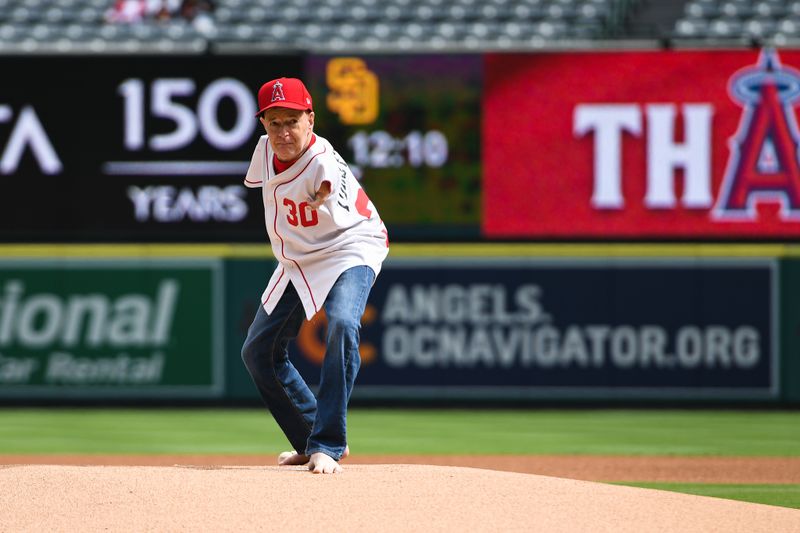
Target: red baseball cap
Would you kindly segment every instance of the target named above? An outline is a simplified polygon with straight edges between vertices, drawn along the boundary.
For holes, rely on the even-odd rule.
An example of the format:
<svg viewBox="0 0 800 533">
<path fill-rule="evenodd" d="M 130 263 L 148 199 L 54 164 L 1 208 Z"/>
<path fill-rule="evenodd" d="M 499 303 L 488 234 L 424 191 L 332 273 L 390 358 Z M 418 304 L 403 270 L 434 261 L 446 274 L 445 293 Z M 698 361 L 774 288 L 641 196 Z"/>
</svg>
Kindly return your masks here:
<svg viewBox="0 0 800 533">
<path fill-rule="evenodd" d="M 296 78 L 289 78 L 283 77 L 268 82 L 262 85 L 258 92 L 258 102 L 259 110 L 256 115 L 257 117 L 267 109 L 275 107 L 281 107 L 300 110 L 312 110 L 312 100 L 310 94 L 302 81 Z"/>
</svg>

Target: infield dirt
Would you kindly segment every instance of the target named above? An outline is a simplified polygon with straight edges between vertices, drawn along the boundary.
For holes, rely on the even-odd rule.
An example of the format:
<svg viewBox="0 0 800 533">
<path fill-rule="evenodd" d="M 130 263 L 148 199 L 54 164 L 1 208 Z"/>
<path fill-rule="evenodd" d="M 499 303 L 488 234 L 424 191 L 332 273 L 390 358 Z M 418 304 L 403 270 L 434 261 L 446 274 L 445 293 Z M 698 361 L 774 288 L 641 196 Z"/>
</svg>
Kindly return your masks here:
<svg viewBox="0 0 800 533">
<path fill-rule="evenodd" d="M 0 471 L 0 531 L 261 531 L 308 532 L 569 531 L 791 532 L 800 530 L 800 510 L 647 489 L 618 486 L 563 477 L 486 469 L 488 463 L 476 464 L 478 457 L 448 457 L 447 461 L 471 461 L 480 468 L 399 463 L 404 459 L 393 456 L 391 464 L 356 464 L 356 460 L 344 462 L 345 472 L 337 475 L 312 475 L 303 467 L 263 466 L 275 458 L 260 456 L 61 456 L 61 464 L 45 464 L 48 456 L 27 456 L 29 461 L 7 464 L 24 456 L 5 456 Z M 619 458 L 632 461 L 630 474 L 655 458 Z M 569 474 L 554 458 L 535 458 L 551 468 Z M 736 465 L 730 457 L 715 467 L 719 473 Z M 661 467 L 663 472 L 679 472 L 679 463 Z M 789 467 L 796 477 L 797 462 L 789 461 Z M 234 464 L 246 458 L 261 464 Z M 753 482 L 781 483 L 775 477 Z M 622 474 L 605 480 L 621 480 L 629 474 Z M 640 469 L 634 478 L 643 482 Z M 521 463 L 505 464 L 519 469 Z M 660 473 L 652 480 L 664 480 Z M 149 457 L 151 466 L 142 464 Z"/>
</svg>

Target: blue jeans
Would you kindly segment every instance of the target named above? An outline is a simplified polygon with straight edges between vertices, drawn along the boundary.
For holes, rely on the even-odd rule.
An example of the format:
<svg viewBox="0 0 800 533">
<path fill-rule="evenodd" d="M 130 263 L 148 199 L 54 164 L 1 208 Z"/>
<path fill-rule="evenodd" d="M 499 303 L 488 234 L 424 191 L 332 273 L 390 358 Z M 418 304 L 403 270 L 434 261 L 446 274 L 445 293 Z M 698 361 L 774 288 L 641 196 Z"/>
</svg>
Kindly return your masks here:
<svg viewBox="0 0 800 533">
<path fill-rule="evenodd" d="M 323 305 L 328 319 L 326 351 L 316 398 L 300 374 L 289 359 L 287 348 L 289 342 L 296 337 L 304 320 L 304 311 L 296 291 L 290 282 L 272 313 L 268 315 L 260 305 L 242 348 L 242 358 L 264 402 L 296 451 L 308 455 L 321 451 L 339 461 L 347 444 L 346 435 L 346 411 L 360 363 L 359 344 L 360 322 L 375 275 L 369 266 L 357 266 L 344 271 L 334 284 Z"/>
</svg>

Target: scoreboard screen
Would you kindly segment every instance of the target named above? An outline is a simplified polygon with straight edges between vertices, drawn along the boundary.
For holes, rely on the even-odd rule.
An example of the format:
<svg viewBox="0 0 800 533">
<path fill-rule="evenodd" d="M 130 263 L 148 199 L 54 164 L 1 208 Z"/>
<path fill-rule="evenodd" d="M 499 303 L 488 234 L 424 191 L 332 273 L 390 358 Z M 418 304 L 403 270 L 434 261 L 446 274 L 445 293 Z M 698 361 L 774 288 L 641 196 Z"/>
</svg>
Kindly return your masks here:
<svg viewBox="0 0 800 533">
<path fill-rule="evenodd" d="M 315 99 L 316 131 L 328 139 L 351 166 L 386 223 L 391 239 L 410 240 L 445 239 L 478 239 L 480 235 L 481 207 L 481 132 L 482 60 L 480 55 L 462 54 L 421 54 L 413 55 L 309 56 L 305 68 L 310 91 Z"/>
<path fill-rule="evenodd" d="M 294 56 L 245 57 L 207 56 L 104 56 L 0 57 L 4 75 L 0 96 L 0 239 L 7 241 L 255 241 L 262 242 L 266 239 L 260 194 L 246 190 L 242 182 L 256 142 L 263 130 L 254 115 L 257 110 L 256 91 L 263 82 L 278 76 L 302 76 L 302 59 Z"/>
<path fill-rule="evenodd" d="M 482 60 L 479 54 L 426 55 L 349 57 L 284 55 L 212 56 L 7 56 L 0 59 L 5 75 L 0 97 L 0 241 L 12 242 L 266 242 L 262 203 L 259 191 L 247 190 L 242 184 L 256 141 L 265 132 L 255 116 L 257 89 L 268 80 L 284 76 L 304 79 L 314 99 L 316 133 L 328 138 L 353 169 L 380 212 L 392 240 L 479 239 L 481 214 L 480 113 Z"/>
</svg>

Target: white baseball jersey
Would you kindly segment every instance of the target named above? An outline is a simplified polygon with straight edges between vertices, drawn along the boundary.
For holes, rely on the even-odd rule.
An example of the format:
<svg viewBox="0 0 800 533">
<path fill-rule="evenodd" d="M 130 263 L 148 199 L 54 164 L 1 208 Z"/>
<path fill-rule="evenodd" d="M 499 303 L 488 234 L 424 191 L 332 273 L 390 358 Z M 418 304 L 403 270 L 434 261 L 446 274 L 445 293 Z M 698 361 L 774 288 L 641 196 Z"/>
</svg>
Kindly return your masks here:
<svg viewBox="0 0 800 533">
<path fill-rule="evenodd" d="M 388 253 L 388 237 L 386 229 L 375 208 L 345 162 L 328 141 L 319 136 L 304 154 L 285 171 L 276 174 L 272 164 L 273 152 L 265 134 L 258 140 L 244 183 L 249 188 L 262 188 L 266 228 L 278 264 L 262 296 L 262 304 L 269 315 L 275 307 L 291 281 L 303 305 L 306 317 L 310 319 L 322 306 L 331 288 L 342 272 L 354 266 L 367 265 L 378 275 L 383 261 Z M 313 210 L 308 204 L 324 180 L 331 183 L 331 194 L 319 208 Z"/>
</svg>

